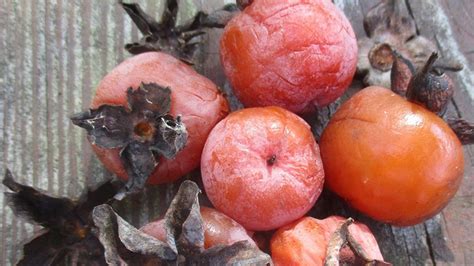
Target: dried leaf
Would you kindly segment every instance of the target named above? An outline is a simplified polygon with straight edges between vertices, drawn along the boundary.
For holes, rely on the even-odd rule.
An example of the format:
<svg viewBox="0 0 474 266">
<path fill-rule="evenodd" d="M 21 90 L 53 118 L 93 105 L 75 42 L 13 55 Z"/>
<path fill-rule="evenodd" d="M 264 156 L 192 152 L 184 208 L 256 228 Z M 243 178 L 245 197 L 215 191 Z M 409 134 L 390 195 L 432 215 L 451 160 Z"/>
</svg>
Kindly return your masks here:
<svg viewBox="0 0 474 266">
<path fill-rule="evenodd" d="M 170 88 L 166 87 L 162 87 L 155 83 L 142 83 L 138 89 L 134 90 L 130 87 L 127 91 L 127 96 L 129 107 L 133 112 L 144 113 L 145 115 L 149 114 L 153 114 L 153 116 L 158 117 L 166 115 L 170 111 L 171 105 L 171 92 Z"/>
<path fill-rule="evenodd" d="M 130 136 L 132 122 L 131 124 L 127 111 L 123 107 L 115 106 L 103 105 L 97 109 L 91 110 L 74 115 L 70 118 L 75 125 L 85 128 L 88 132 L 88 137 L 91 143 L 106 148 L 112 148 L 123 147 L 127 142 Z"/>
<path fill-rule="evenodd" d="M 457 118 L 448 118 L 447 121 L 448 124 L 455 133 L 463 145 L 465 145 L 474 144 L 474 124 L 467 121 L 463 119 Z"/>
<path fill-rule="evenodd" d="M 159 124 L 159 130 L 157 134 L 155 143 L 149 148 L 153 151 L 155 151 L 164 156 L 168 159 L 173 159 L 180 150 L 183 149 L 186 143 L 188 135 L 185 126 L 182 122 L 179 115 L 175 120 L 170 116 L 163 116 Z"/>
<path fill-rule="evenodd" d="M 404 1 L 390 0 L 384 0 L 369 10 L 364 19 L 364 27 L 369 38 L 360 38 L 358 42 L 359 50 L 357 69 L 357 73 L 362 77 L 365 85 L 375 85 L 382 86 L 387 88 L 391 87 L 390 78 L 390 71 L 396 58 L 393 57 L 391 51 L 395 51 L 404 58 L 413 63 L 415 68 L 422 67 L 431 54 L 437 50 L 436 45 L 431 41 L 422 36 L 417 35 L 414 21 L 410 14 Z M 462 63 L 445 60 L 438 62 L 435 68 L 439 68 L 444 70 L 457 71 L 462 70 Z M 397 83 L 396 87 L 400 87 Z"/>
<path fill-rule="evenodd" d="M 153 257 L 159 258 L 165 261 L 176 260 L 176 252 L 166 244 L 140 231 L 129 224 L 114 212 L 110 206 L 106 205 L 99 205 L 93 211 L 93 218 L 95 225 L 98 229 L 98 237 L 105 250 L 104 254 L 106 261 L 109 265 L 120 265 L 124 263 L 129 263 L 133 265 L 142 265 Z"/>
<path fill-rule="evenodd" d="M 152 17 L 145 13 L 139 5 L 135 3 L 127 4 L 120 1 L 120 3 L 124 9 L 133 21 L 137 27 L 144 36 L 152 36 L 155 34 L 159 34 L 162 30 L 161 25 Z"/>
<path fill-rule="evenodd" d="M 263 265 L 272 265 L 271 259 L 269 255 L 261 251 L 247 241 L 240 241 L 228 246 L 216 246 L 205 251 L 203 255 L 199 259 L 195 264 L 206 265 L 256 265 L 254 266 Z"/>
<path fill-rule="evenodd" d="M 398 36 L 401 43 L 416 35 L 416 26 L 408 11 L 404 1 L 388 0 L 383 0 L 369 11 L 364 18 L 364 27 L 366 34 L 370 37 L 385 35 L 389 34 Z"/>
<path fill-rule="evenodd" d="M 177 0 L 168 0 L 166 3 L 166 8 L 160 21 L 158 22 L 142 10 L 138 4 L 128 4 L 121 2 L 122 6 L 143 34 L 143 38 L 137 42 L 128 44 L 124 48 L 131 53 L 136 54 L 151 51 L 164 51 L 176 57 L 189 64 L 193 64 L 196 48 L 200 41 L 193 41 L 194 37 L 205 34 L 204 28 L 220 28 L 224 27 L 238 9 L 235 4 L 229 4 L 220 9 L 208 14 L 201 11 L 194 14 L 193 18 L 179 26 L 176 23 L 179 5 Z"/>
<path fill-rule="evenodd" d="M 87 130 L 88 137 L 93 144 L 106 148 L 121 148 L 120 157 L 129 177 L 126 187 L 117 194 L 115 199 L 123 199 L 127 194 L 137 192 L 143 188 L 147 180 L 156 167 L 159 161 L 159 156 L 164 156 L 168 159 L 172 159 L 186 144 L 188 135 L 186 129 L 179 116 L 175 118 L 168 114 L 171 108 L 171 89 L 154 83 L 142 83 L 135 91 L 130 87 L 127 91 L 128 108 L 121 106 L 102 105 L 97 109 L 87 111 L 76 115 L 71 118 L 73 123 Z"/>
<path fill-rule="evenodd" d="M 104 265 L 103 249 L 97 238 L 91 234 L 91 212 L 94 207 L 109 201 L 121 186 L 120 182 L 107 182 L 101 185 L 96 189 L 85 192 L 77 202 L 66 198 L 58 198 L 47 195 L 31 187 L 20 184 L 14 181 L 11 172 L 7 169 L 3 183 L 14 193 L 6 193 L 9 204 L 17 215 L 24 217 L 37 224 L 46 227 L 44 231 L 24 246 L 24 256 L 17 264 L 22 265 L 63 265 L 67 264 L 98 265 Z"/>
<path fill-rule="evenodd" d="M 164 220 L 165 231 L 167 236 L 165 243 L 143 233 L 130 225 L 113 211 L 110 206 L 104 205 L 94 208 L 94 220 L 99 232 L 99 238 L 105 249 L 105 256 L 109 264 L 116 265 L 127 263 L 132 264 L 143 264 L 151 261 L 156 264 L 191 265 L 264 265 L 271 264 L 271 260 L 268 255 L 260 251 L 256 247 L 245 241 L 235 243 L 229 246 L 219 246 L 204 250 L 204 229 L 199 206 L 198 195 L 200 191 L 195 183 L 187 180 L 183 182 L 165 215 Z"/>
<path fill-rule="evenodd" d="M 243 10 L 244 9 L 248 6 L 252 4 L 253 0 L 239 0 L 235 1 L 237 2 L 237 7 L 238 5 L 239 9 Z"/>
<path fill-rule="evenodd" d="M 153 153 L 150 149 L 149 145 L 147 145 L 138 141 L 132 141 L 120 152 L 120 157 L 129 177 L 126 185 L 115 197 L 115 199 L 120 200 L 124 198 L 128 193 L 132 193 L 140 191 L 145 185 L 148 178 L 154 170 L 158 163 Z"/>
<path fill-rule="evenodd" d="M 82 227 L 82 222 L 75 213 L 75 203 L 71 200 L 67 198 L 57 198 L 49 196 L 31 187 L 20 184 L 14 181 L 12 173 L 7 168 L 3 182 L 3 184 L 15 193 L 5 193 L 8 204 L 12 209 L 15 214 L 44 227 L 53 229 L 58 231 L 65 235 L 74 235 L 75 231 Z"/>
<path fill-rule="evenodd" d="M 190 25 L 189 28 L 195 29 L 208 28 L 222 28 L 234 17 L 236 12 L 240 9 L 234 4 L 227 4 L 221 9 L 215 11 L 209 14 L 207 14 L 201 11 L 197 14 L 197 18 L 194 19 L 194 25 Z"/>
<path fill-rule="evenodd" d="M 341 252 L 342 248 L 348 245 L 357 257 L 357 258 L 362 260 L 365 266 L 366 265 L 387 266 L 392 264 L 383 261 L 375 260 L 368 258 L 367 254 L 359 243 L 352 237 L 348 228 L 355 221 L 351 218 L 348 218 L 345 222 L 341 224 L 337 230 L 331 235 L 326 252 L 326 256 L 324 266 L 337 266 L 341 264 L 339 256 Z"/>
<path fill-rule="evenodd" d="M 448 104 L 454 93 L 453 82 L 448 76 L 443 73 L 439 73 L 433 69 L 433 64 L 438 58 L 437 53 L 433 53 L 423 67 L 424 68 L 418 70 L 410 81 L 407 88 L 407 99 L 422 105 L 431 111 L 441 116 L 445 113 Z"/>
<path fill-rule="evenodd" d="M 401 96 L 405 98 L 408 86 L 408 85 L 415 71 L 413 64 L 411 62 L 395 51 L 394 52 L 394 62 L 393 66 L 391 70 L 391 90 Z"/>
</svg>

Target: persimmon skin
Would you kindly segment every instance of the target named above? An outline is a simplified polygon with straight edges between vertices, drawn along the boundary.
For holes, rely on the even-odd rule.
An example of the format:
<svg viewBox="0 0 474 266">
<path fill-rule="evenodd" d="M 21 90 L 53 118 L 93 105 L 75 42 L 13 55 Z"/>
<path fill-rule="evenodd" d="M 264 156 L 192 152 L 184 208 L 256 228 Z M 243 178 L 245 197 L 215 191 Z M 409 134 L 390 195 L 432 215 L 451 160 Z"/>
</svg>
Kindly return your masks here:
<svg viewBox="0 0 474 266">
<path fill-rule="evenodd" d="M 323 265 L 325 260 L 328 244 L 332 235 L 336 230 L 345 220 L 342 216 L 331 216 L 322 220 L 311 217 L 304 217 L 288 225 L 282 227 L 275 232 L 270 242 L 272 260 L 276 266 L 281 265 Z M 357 222 L 349 225 L 349 232 L 361 246 L 369 258 L 383 261 L 383 257 L 379 248 L 376 240 L 369 228 L 365 225 Z M 340 255 L 340 261 L 350 262 L 355 260 L 354 252 L 347 248 L 342 248 Z"/>
<path fill-rule="evenodd" d="M 207 249 L 219 245 L 230 245 L 236 242 L 243 241 L 249 241 L 250 244 L 256 245 L 251 236 L 254 233 L 248 231 L 239 224 L 224 214 L 214 209 L 206 207 L 201 207 L 200 209 L 203 222 L 204 232 L 204 247 Z M 166 241 L 166 233 L 164 227 L 164 220 L 157 220 L 142 227 L 140 230 L 162 241 Z"/>
<path fill-rule="evenodd" d="M 348 227 L 350 233 L 356 241 L 364 250 L 368 258 L 383 261 L 383 256 L 379 247 L 377 241 L 375 237 L 369 228 L 364 224 L 356 221 Z M 316 219 L 319 224 L 324 228 L 325 236 L 328 244 L 332 234 L 346 221 L 346 218 L 339 216 L 334 215 L 321 220 Z M 353 252 L 348 248 L 344 247 L 341 251 L 340 258 L 342 260 L 350 262 L 355 260 L 355 256 Z"/>
<path fill-rule="evenodd" d="M 358 48 L 356 38 L 350 23 L 344 15 L 331 1 L 297 0 L 256 0 L 228 23 L 225 28 L 220 43 L 221 62 L 227 77 L 240 101 L 247 107 L 270 106 L 280 106 L 293 112 L 300 113 L 311 111 L 316 107 L 324 106 L 334 101 L 343 94 L 352 81 L 356 68 Z"/>
<path fill-rule="evenodd" d="M 363 89 L 342 105 L 333 117 L 322 135 L 320 143 L 328 187 L 343 198 L 356 209 L 377 220 L 401 226 L 407 226 L 419 223 L 435 215 L 446 205 L 456 192 L 462 179 L 464 167 L 463 150 L 460 142 L 455 134 L 443 120 L 423 107 L 408 101 L 385 88 L 373 86 Z"/>
<path fill-rule="evenodd" d="M 304 217 L 288 225 L 282 227 L 275 232 L 270 241 L 270 247 L 272 260 L 275 266 L 294 265 L 323 265 L 327 247 L 326 233 L 324 228 L 317 222 L 315 218 L 309 217 Z"/>
<path fill-rule="evenodd" d="M 201 163 L 201 172 L 206 193 L 215 208 L 232 218 L 249 230 L 269 230 L 277 228 L 301 217 L 312 207 L 321 192 L 324 180 L 324 172 L 317 144 L 314 139 L 309 127 L 301 118 L 290 112 L 278 107 L 262 107 L 245 109 L 234 112 L 217 124 L 210 134 L 204 148 Z"/>
<path fill-rule="evenodd" d="M 104 104 L 128 107 L 127 103 L 126 92 L 129 87 L 135 89 L 143 82 L 148 83 L 153 82 L 159 85 L 171 87 L 171 109 L 170 114 L 174 116 L 181 115 L 188 132 L 188 138 L 185 148 L 179 152 L 175 158 L 171 160 L 161 158 L 159 164 L 148 180 L 148 184 L 158 184 L 171 182 L 186 174 L 199 166 L 201 152 L 208 134 L 215 124 L 228 114 L 229 110 L 228 103 L 213 82 L 197 73 L 189 66 L 168 54 L 159 52 L 147 52 L 132 57 L 122 62 L 103 78 L 99 84 L 90 108 L 97 108 Z M 119 156 L 119 149 L 106 149 L 93 145 L 93 149 L 98 157 L 109 171 L 124 179 L 128 178 Z"/>
</svg>

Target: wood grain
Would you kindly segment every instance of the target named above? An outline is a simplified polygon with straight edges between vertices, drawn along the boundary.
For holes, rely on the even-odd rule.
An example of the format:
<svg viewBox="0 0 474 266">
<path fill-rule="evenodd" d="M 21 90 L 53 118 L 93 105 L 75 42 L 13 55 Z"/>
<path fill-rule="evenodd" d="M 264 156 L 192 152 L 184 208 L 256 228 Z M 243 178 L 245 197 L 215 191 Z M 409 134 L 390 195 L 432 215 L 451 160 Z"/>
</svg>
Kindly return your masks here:
<svg viewBox="0 0 474 266">
<path fill-rule="evenodd" d="M 124 44 L 140 37 L 136 28 L 114 0 L 99 1 L 85 0 L 43 0 L 39 1 L 17 0 L 0 0 L 0 128 L 2 132 L 0 155 L 1 159 L 0 174 L 8 167 L 24 184 L 32 184 L 57 196 L 78 197 L 86 186 L 92 186 L 112 176 L 103 169 L 93 154 L 85 138 L 83 131 L 72 126 L 67 116 L 87 108 L 96 86 L 101 78 L 118 63 L 129 56 L 123 49 Z M 355 212 L 329 192 L 325 192 L 318 205 L 312 212 L 320 218 L 331 214 L 351 215 L 368 224 L 375 233 L 386 258 L 397 265 L 443 264 L 460 265 L 474 261 L 473 238 L 469 231 L 473 225 L 474 147 L 466 147 L 466 177 L 460 191 L 443 213 L 422 224 L 407 228 L 397 228 L 375 222 Z M 474 5 L 469 0 L 453 1 L 440 0 L 436 1 L 407 0 L 422 35 L 438 40 L 443 56 L 464 56 L 467 65 L 473 68 L 474 56 L 472 48 L 474 22 L 471 15 Z M 135 226 L 140 226 L 163 213 L 177 188 L 177 183 L 149 188 L 142 194 L 128 198 L 114 207 Z M 0 198 L 1 223 L 0 228 L 0 265 L 12 265 L 21 257 L 21 247 L 39 228 L 14 216 L 6 204 L 2 192 Z M 242 107 L 231 94 L 231 89 L 225 81 L 218 55 L 218 40 L 222 30 L 212 30 L 205 36 L 201 52 L 202 64 L 197 70 L 207 76 L 228 93 L 234 109 Z M 453 75 L 459 90 L 449 108 L 450 114 L 474 120 L 474 109 L 469 84 L 472 80 L 468 73 Z M 378 0 L 362 1 L 336 0 L 336 4 L 346 13 L 359 37 L 364 34 L 362 24 L 363 16 Z M 183 8 L 179 18 L 183 21 L 199 9 L 212 10 L 232 1 L 220 0 L 189 0 L 180 2 Z M 163 10 L 162 1 L 140 0 L 140 4 L 157 17 Z M 440 8 L 448 22 L 439 24 L 440 16 L 433 16 Z M 459 54 L 444 45 L 451 41 L 459 47 Z M 360 83 L 355 82 L 346 98 L 361 87 Z M 186 178 L 198 178 L 200 172 L 194 172 Z"/>
</svg>

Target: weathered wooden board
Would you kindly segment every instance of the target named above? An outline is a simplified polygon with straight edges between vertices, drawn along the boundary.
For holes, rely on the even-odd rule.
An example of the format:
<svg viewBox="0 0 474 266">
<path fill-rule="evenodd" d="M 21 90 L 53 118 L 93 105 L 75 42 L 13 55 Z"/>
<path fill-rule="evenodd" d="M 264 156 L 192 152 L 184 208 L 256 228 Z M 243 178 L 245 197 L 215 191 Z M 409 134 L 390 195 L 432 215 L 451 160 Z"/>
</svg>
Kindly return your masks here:
<svg viewBox="0 0 474 266">
<path fill-rule="evenodd" d="M 1 133 L 0 142 L 1 174 L 8 166 L 23 183 L 32 184 L 59 196 L 77 197 L 85 187 L 111 177 L 101 166 L 91 152 L 82 130 L 73 127 L 67 116 L 88 107 L 94 88 L 103 75 L 128 56 L 123 47 L 126 42 L 139 39 L 139 33 L 115 0 L 100 1 L 84 0 L 46 0 L 40 1 L 18 0 L 0 0 L 0 123 Z M 353 215 L 368 223 L 375 233 L 388 260 L 398 265 L 442 264 L 461 265 L 474 263 L 474 237 L 469 231 L 474 224 L 473 213 L 474 208 L 473 181 L 474 150 L 472 146 L 466 148 L 466 177 L 460 191 L 443 213 L 423 224 L 407 228 L 397 228 L 375 222 L 354 212 L 327 191 L 319 203 L 327 207 L 320 209 L 316 208 L 311 212 L 321 217 L 330 213 Z M 474 51 L 472 45 L 474 38 L 474 21 L 470 15 L 474 9 L 474 3 L 468 0 L 455 1 L 439 0 L 407 0 L 421 34 L 437 40 L 443 56 L 464 60 L 467 69 L 454 76 L 459 90 L 450 108 L 451 114 L 468 118 L 474 122 L 473 85 Z M 11 265 L 20 258 L 22 244 L 31 237 L 38 228 L 12 215 L 1 193 L 0 198 L 0 265 Z M 143 194 L 128 199 L 116 206 L 121 213 L 137 227 L 161 214 L 176 189 L 176 184 L 150 188 Z M 228 91 L 218 58 L 218 42 L 220 30 L 211 30 L 202 47 L 203 64 L 199 71 Z M 359 37 L 364 34 L 362 24 L 363 14 L 378 1 L 374 0 L 362 1 L 336 0 L 336 4 L 346 13 Z M 182 20 L 198 9 L 213 10 L 231 1 L 219 0 L 183 0 Z M 162 2 L 153 0 L 139 0 L 148 12 L 157 16 L 162 10 Z M 353 90 L 361 86 L 355 83 Z"/>
</svg>

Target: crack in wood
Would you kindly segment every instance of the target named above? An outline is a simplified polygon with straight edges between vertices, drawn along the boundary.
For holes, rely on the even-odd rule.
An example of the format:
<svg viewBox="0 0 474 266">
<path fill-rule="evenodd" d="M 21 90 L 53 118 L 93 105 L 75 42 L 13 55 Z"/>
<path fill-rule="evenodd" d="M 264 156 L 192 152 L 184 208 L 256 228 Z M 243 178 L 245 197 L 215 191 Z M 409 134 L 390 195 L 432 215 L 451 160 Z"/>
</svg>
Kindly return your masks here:
<svg viewBox="0 0 474 266">
<path fill-rule="evenodd" d="M 434 247 L 433 247 L 431 238 L 430 233 L 427 227 L 427 224 L 425 223 L 423 223 L 423 225 L 426 237 L 426 241 L 428 248 L 429 253 L 431 261 L 434 266 L 436 266 L 436 260 L 434 251 Z"/>
<path fill-rule="evenodd" d="M 410 0 L 406 0 L 404 1 L 407 8 L 408 12 L 410 16 L 413 20 L 415 25 L 416 33 L 418 35 L 420 35 L 420 31 L 416 21 L 413 14 L 412 8 L 410 4 Z"/>
</svg>

